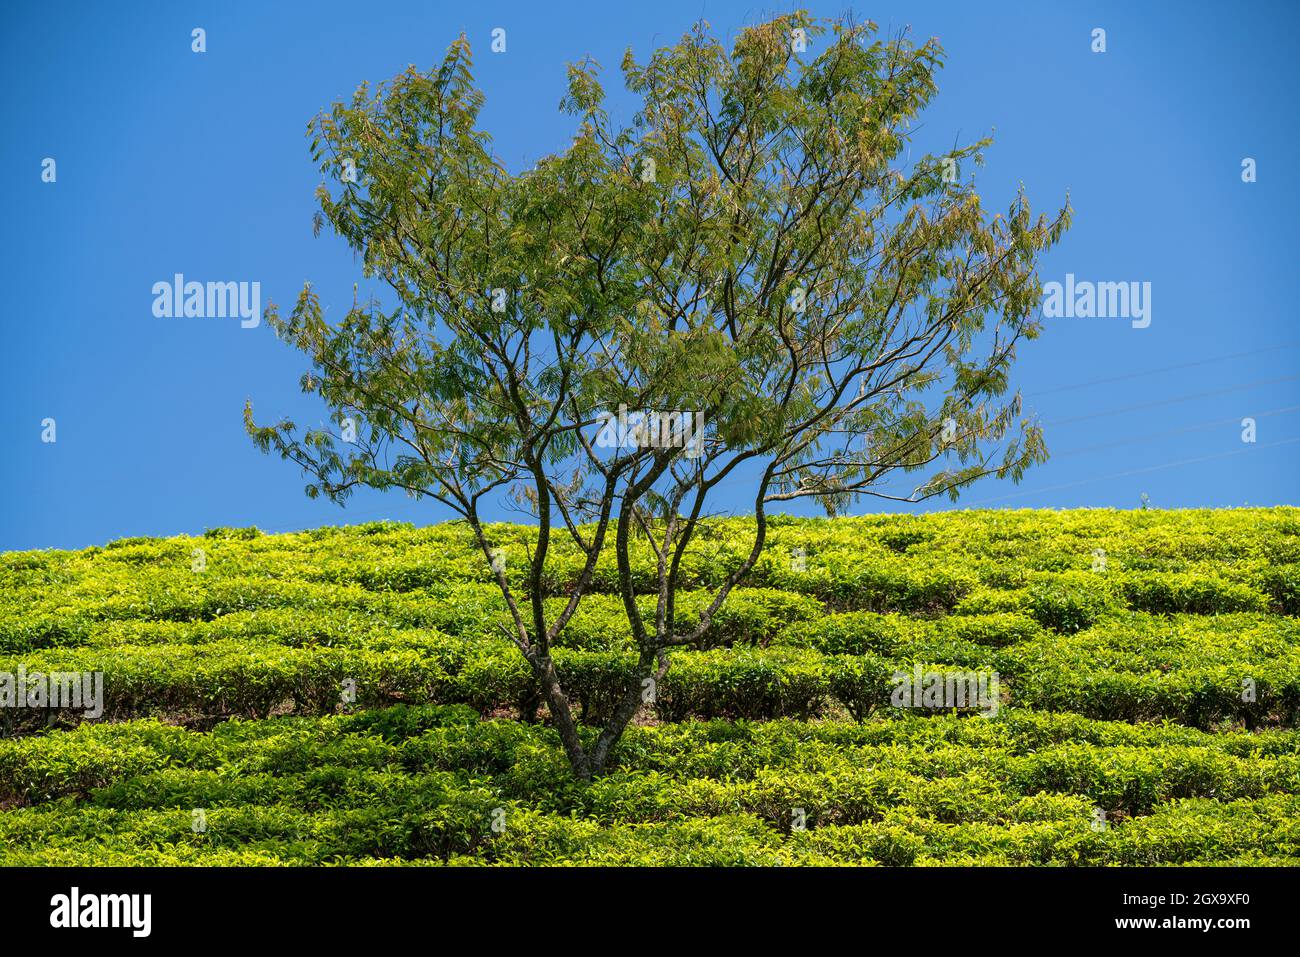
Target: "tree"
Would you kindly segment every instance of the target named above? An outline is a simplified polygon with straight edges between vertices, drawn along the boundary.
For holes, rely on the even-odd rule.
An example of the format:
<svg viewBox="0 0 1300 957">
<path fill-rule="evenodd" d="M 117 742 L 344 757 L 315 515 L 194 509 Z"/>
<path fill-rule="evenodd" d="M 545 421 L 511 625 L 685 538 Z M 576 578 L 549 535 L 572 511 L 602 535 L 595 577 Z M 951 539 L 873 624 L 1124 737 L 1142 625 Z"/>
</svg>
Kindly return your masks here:
<svg viewBox="0 0 1300 957">
<path fill-rule="evenodd" d="M 406 70 L 372 95 L 367 86 L 308 123 L 313 156 L 329 181 L 318 188 L 319 214 L 362 258 L 364 275 L 386 282 L 394 299 L 358 302 L 331 326 L 309 284 L 286 319 L 270 306 L 268 324 L 313 361 L 301 387 L 325 401 L 337 426 L 360 424 L 351 443 L 335 430 L 256 425 L 247 405 L 245 423 L 257 445 L 297 463 L 312 478 L 306 493 L 342 501 L 356 486 L 402 490 L 438 501 L 466 521 L 509 610 L 511 638 L 528 661 L 575 773 L 586 778 L 607 767 L 613 747 L 642 704 L 642 690 L 665 675 L 672 649 L 697 643 L 734 587 L 750 572 L 764 548 L 769 505 L 814 498 L 833 515 L 865 495 L 912 502 L 956 492 L 985 474 L 1016 478 L 1046 455 L 1040 432 L 1007 389 L 1016 343 L 1039 333 L 1036 259 L 1068 226 L 1069 207 L 1034 220 L 1022 191 L 1005 215 L 987 216 L 962 165 L 977 162 L 989 140 L 904 162 L 913 122 L 935 93 L 940 45 L 880 36 L 872 24 L 824 23 L 795 12 L 740 32 L 730 52 L 702 25 L 639 65 L 628 51 L 622 64 L 626 85 L 641 105 L 628 128 L 611 122 L 595 62 L 571 64 L 562 109 L 577 119 L 573 145 L 520 174 L 509 173 L 476 123 L 484 97 L 472 84 L 470 46 L 460 37 L 434 71 Z M 612 539 L 620 597 L 637 647 L 634 675 L 607 725 L 582 733 L 551 652 L 591 585 L 598 558 Z M 752 486 L 755 533 L 747 556 L 685 629 L 675 611 L 681 563 L 719 486 L 738 482 Z M 482 504 L 507 493 L 532 511 L 537 530 L 523 581 L 511 581 L 495 554 Z M 581 555 L 581 573 L 560 588 L 563 611 L 547 616 L 548 563 L 558 544 Z M 640 613 L 631 551 L 653 549 L 653 616 Z M 884 481 L 918 469 L 930 474 L 907 492 Z"/>
</svg>

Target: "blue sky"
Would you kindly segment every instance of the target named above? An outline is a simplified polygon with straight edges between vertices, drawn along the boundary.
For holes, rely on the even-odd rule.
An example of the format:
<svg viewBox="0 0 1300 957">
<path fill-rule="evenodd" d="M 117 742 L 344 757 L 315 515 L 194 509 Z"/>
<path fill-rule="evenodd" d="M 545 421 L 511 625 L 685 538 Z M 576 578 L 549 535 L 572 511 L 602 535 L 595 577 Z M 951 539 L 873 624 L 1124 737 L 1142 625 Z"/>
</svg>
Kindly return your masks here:
<svg viewBox="0 0 1300 957">
<path fill-rule="evenodd" d="M 264 422 L 287 414 L 306 425 L 324 415 L 296 389 L 305 364 L 266 327 L 242 329 L 237 319 L 163 319 L 152 315 L 152 285 L 172 277 L 261 282 L 262 298 L 286 305 L 310 279 L 328 308 L 345 309 L 360 272 L 341 240 L 310 234 L 316 183 L 303 132 L 309 116 L 366 80 L 381 82 L 412 63 L 428 68 L 462 30 L 474 45 L 476 77 L 488 97 L 482 120 L 510 168 L 521 169 L 568 144 L 573 126 L 558 110 L 568 62 L 590 54 L 606 67 L 606 88 L 626 107 L 616 68 L 628 45 L 638 57 L 678 38 L 701 15 L 725 36 L 786 7 L 722 3 L 423 3 L 8 3 L 0 15 L 0 71 L 8 95 L 0 158 L 7 204 L 1 223 L 5 304 L 0 369 L 0 549 L 85 546 L 125 536 L 194 533 L 216 525 L 254 525 L 272 531 L 391 518 L 423 524 L 450 517 L 437 506 L 396 495 L 360 494 L 345 508 L 305 498 L 297 469 L 253 449 L 240 420 L 246 397 Z M 977 181 L 988 209 L 1004 208 L 1021 181 L 1036 209 L 1054 209 L 1070 190 L 1075 226 L 1042 263 L 1042 279 L 1151 282 L 1151 324 L 1139 330 L 1123 319 L 1059 318 L 1022 351 L 1015 382 L 1042 419 L 1053 458 L 1016 485 L 987 480 L 964 493 L 964 506 L 1136 508 L 1145 492 L 1154 507 L 1294 504 L 1300 449 L 1300 331 L 1293 315 L 1294 225 L 1298 220 L 1295 34 L 1300 17 L 1294 4 L 806 3 L 821 16 L 844 13 L 943 41 L 949 59 L 920 137 L 939 144 L 996 136 Z M 506 29 L 506 53 L 488 52 L 493 28 Z M 190 51 L 194 27 L 206 29 L 207 53 Z M 1258 182 L 1242 183 L 1241 162 L 1256 159 Z M 1245 417 L 1256 419 L 1256 443 L 1241 441 Z M 1106 29 L 1106 53 L 1090 50 L 1096 27 Z M 55 419 L 57 442 L 41 441 L 45 418 Z M 41 181 L 46 157 L 56 160 L 56 182 Z M 718 506 L 746 509 L 748 492 Z"/>
</svg>

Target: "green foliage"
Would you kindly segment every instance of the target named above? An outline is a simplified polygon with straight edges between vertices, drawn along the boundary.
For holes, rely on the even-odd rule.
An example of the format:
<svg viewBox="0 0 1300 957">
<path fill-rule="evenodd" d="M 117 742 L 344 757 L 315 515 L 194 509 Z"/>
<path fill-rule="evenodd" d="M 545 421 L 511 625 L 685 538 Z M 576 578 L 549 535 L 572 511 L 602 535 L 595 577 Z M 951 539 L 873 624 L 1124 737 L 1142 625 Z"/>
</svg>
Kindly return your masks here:
<svg viewBox="0 0 1300 957">
<path fill-rule="evenodd" d="M 1176 726 L 1128 725 L 1012 709 L 993 720 L 905 716 L 864 724 L 712 721 L 630 729 L 611 774 L 586 784 L 572 779 L 546 728 L 499 720 L 481 722 L 464 709 L 400 707 L 361 715 L 225 723 L 205 734 L 139 721 L 0 743 L 6 811 L 0 814 L 0 844 L 5 864 L 85 862 L 94 848 L 102 863 L 315 864 L 373 863 L 644 864 L 1056 864 L 1217 863 L 1251 853 L 1279 862 L 1295 858 L 1299 814 L 1300 742 L 1294 733 L 1198 732 Z M 191 829 L 193 808 L 205 808 L 206 832 Z M 1096 827 L 1098 807 L 1108 826 Z"/>
<path fill-rule="evenodd" d="M 1092 625 L 1115 604 L 1110 595 L 1109 583 L 1096 576 L 1090 577 L 1085 573 L 1066 573 L 1029 588 L 1028 605 L 1032 615 L 1043 626 L 1065 633 L 1075 633 Z"/>
<path fill-rule="evenodd" d="M 1300 847 L 1300 627 L 1286 608 L 1294 509 L 1209 512 L 971 512 L 826 520 L 787 518 L 775 525 L 753 582 L 733 593 L 701 647 L 678 650 L 601 777 L 581 782 L 572 776 L 533 674 L 499 626 L 504 611 L 461 523 L 422 528 L 390 522 L 293 534 L 130 540 L 97 549 L 0 554 L 0 671 L 102 670 L 108 691 L 103 719 L 9 707 L 0 712 L 0 860 L 13 865 L 618 864 L 1108 865 L 1297 863 Z M 617 595 L 594 592 L 556 644 L 555 659 L 590 744 L 634 671 L 636 653 Z M 892 707 L 893 676 L 914 666 L 997 671 L 1005 700 L 996 716 Z M 713 519 L 686 559 L 692 574 L 682 615 L 703 599 L 710 570 L 739 551 L 753 520 Z M 498 526 L 514 560 L 527 554 L 532 530 Z M 207 549 L 206 571 L 191 570 L 193 548 Z M 192 830 L 193 809 L 205 809 L 206 832 Z M 1092 571 L 1096 548 L 1106 550 L 1107 568 Z M 653 595 L 638 595 L 644 616 L 652 613 Z M 790 568 L 797 547 L 807 567 Z"/>
<path fill-rule="evenodd" d="M 256 448 L 295 464 L 307 478 L 306 495 L 342 502 L 362 486 L 436 501 L 465 521 L 482 579 L 498 587 L 504 608 L 487 623 L 517 646 L 539 686 L 518 708 L 529 715 L 543 698 L 576 776 L 599 774 L 668 650 L 768 643 L 784 624 L 809 617 L 810 603 L 775 599 L 719 608 L 737 584 L 784 589 L 790 577 L 770 564 L 760 570 L 768 506 L 807 498 L 835 516 L 866 497 L 917 502 L 958 493 L 986 475 L 1017 480 L 1047 456 L 1040 429 L 1009 386 L 1018 343 L 1040 334 L 1038 262 L 1070 226 L 1071 208 L 1034 215 L 1022 188 L 1004 213 L 990 214 L 960 164 L 980 165 L 987 138 L 937 155 L 912 153 L 912 136 L 937 92 L 943 49 L 845 17 L 830 21 L 796 10 L 747 27 L 726 44 L 702 22 L 640 63 L 628 51 L 620 67 L 634 106 L 628 122 L 614 121 L 594 59 L 571 63 L 561 109 L 575 124 L 570 145 L 514 174 L 480 125 L 484 103 L 464 34 L 425 72 L 413 66 L 372 90 L 368 82 L 307 122 L 311 156 L 321 172 L 315 232 L 329 224 L 383 291 L 338 310 L 306 284 L 289 310 L 268 306 L 267 325 L 310 362 L 300 388 L 323 403 L 328 422 L 304 430 L 288 419 L 259 425 L 247 400 L 243 423 Z M 879 537 L 880 562 L 845 553 L 804 580 L 807 592 L 838 610 L 948 612 L 981 582 L 972 573 L 902 559 L 929 540 L 916 522 Z M 749 541 L 684 559 L 724 483 L 750 483 L 756 519 Z M 631 644 L 633 664 L 620 694 L 563 686 L 554 650 L 612 651 Z M 580 600 L 597 591 L 618 595 L 629 639 L 575 622 L 576 642 L 559 640 Z M 366 571 L 361 586 L 400 594 L 438 586 L 430 570 L 401 556 Z M 503 492 L 537 518 L 536 540 L 520 555 L 517 532 L 484 523 L 480 505 Z M 606 723 L 589 754 L 573 716 L 577 695 Z M 921 473 L 901 495 L 885 484 L 896 473 Z M 400 530 L 383 524 L 360 532 L 384 540 Z M 496 696 L 521 689 L 509 673 Z M 649 615 L 636 597 L 657 596 Z"/>
</svg>

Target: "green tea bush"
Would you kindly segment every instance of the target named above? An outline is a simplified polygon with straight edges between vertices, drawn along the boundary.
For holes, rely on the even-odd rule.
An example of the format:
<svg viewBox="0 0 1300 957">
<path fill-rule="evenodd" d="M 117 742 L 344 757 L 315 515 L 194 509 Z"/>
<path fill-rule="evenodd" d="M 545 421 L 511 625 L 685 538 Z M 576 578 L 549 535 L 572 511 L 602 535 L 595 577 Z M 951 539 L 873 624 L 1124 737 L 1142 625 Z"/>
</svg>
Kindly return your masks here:
<svg viewBox="0 0 1300 957">
<path fill-rule="evenodd" d="M 1067 573 L 1029 587 L 1028 603 L 1030 613 L 1039 624 L 1062 633 L 1074 633 L 1089 627 L 1099 620 L 1106 612 L 1117 607 L 1109 586 L 1101 576 L 1084 573 Z"/>
<path fill-rule="evenodd" d="M 1300 615 L 1300 564 L 1293 562 L 1268 569 L 1260 577 L 1260 586 L 1262 591 L 1269 596 L 1273 606 L 1278 612 L 1288 615 Z"/>
<path fill-rule="evenodd" d="M 423 528 L 390 521 L 280 535 L 225 528 L 169 539 L 132 538 L 85 550 L 0 553 L 0 864 L 228 866 L 565 864 L 966 866 L 1300 864 L 1300 625 L 1296 625 L 1300 514 L 1294 508 L 1160 512 L 999 510 L 825 520 L 777 516 L 758 565 L 720 610 L 698 647 L 678 650 L 615 751 L 609 773 L 586 783 L 571 775 L 530 669 L 504 631 L 510 620 L 478 545 L 459 522 Z M 557 640 L 553 657 L 589 744 L 629 685 L 633 651 L 611 554 L 601 556 L 593 592 Z M 675 625 L 687 629 L 749 548 L 752 519 L 710 519 L 686 557 Z M 997 713 L 893 707 L 894 673 L 923 669 L 997 672 L 1004 700 Z M 102 717 L 4 703 L 3 674 L 102 671 L 106 692 Z M 548 615 L 562 608 L 583 556 L 560 545 L 541 587 Z M 502 524 L 489 529 L 518 582 L 534 544 L 528 527 Z M 638 544 L 633 563 L 642 620 L 654 621 L 653 553 Z M 191 828 L 194 809 L 205 810 L 206 831 Z"/>
<path fill-rule="evenodd" d="M 1252 611 L 1267 611 L 1269 598 L 1254 588 L 1207 576 L 1188 574 L 1144 574 L 1125 576 L 1121 586 L 1121 591 L 1130 607 L 1137 610 L 1164 613 L 1219 614 Z"/>
</svg>

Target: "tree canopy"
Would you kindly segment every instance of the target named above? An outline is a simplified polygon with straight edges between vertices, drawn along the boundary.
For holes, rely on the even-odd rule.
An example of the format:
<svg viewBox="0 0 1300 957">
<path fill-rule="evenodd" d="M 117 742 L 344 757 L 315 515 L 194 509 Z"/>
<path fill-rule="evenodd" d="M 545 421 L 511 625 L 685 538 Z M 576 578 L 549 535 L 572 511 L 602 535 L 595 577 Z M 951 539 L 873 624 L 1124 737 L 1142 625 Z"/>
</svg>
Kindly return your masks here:
<svg viewBox="0 0 1300 957">
<path fill-rule="evenodd" d="M 628 51 L 621 72 L 639 108 L 626 127 L 612 121 L 596 62 L 570 64 L 562 108 L 576 124 L 572 146 L 520 173 L 509 172 L 478 123 L 484 97 L 473 83 L 470 46 L 462 36 L 433 71 L 409 69 L 372 92 L 367 85 L 308 124 L 312 152 L 323 174 L 316 229 L 328 223 L 360 256 L 365 277 L 382 280 L 392 295 L 364 298 L 332 325 L 309 284 L 287 316 L 268 308 L 271 327 L 312 360 L 301 386 L 331 409 L 331 428 L 300 430 L 290 421 L 247 427 L 258 446 L 298 463 L 311 478 L 306 492 L 342 501 L 358 486 L 401 490 L 440 502 L 468 523 L 512 613 L 512 637 L 541 681 L 548 713 L 579 776 L 598 773 L 677 646 L 692 645 L 762 552 L 770 508 L 810 498 L 834 515 L 866 496 L 905 501 L 952 496 L 985 474 L 1016 479 L 1046 454 L 1039 428 L 1025 416 L 1009 381 L 1018 343 L 1039 333 L 1037 259 L 1068 227 L 1070 210 L 1034 217 L 1022 191 L 1002 215 L 985 212 L 970 175 L 989 139 L 911 160 L 908 148 L 918 117 L 934 95 L 943 54 L 938 42 L 883 36 L 869 23 L 817 21 L 800 11 L 742 30 L 729 48 L 703 24 L 640 63 Z M 580 728 L 551 662 L 551 648 L 589 589 L 598 558 L 611 548 L 618 563 L 620 594 L 639 649 L 636 674 L 613 718 L 593 739 Z M 752 549 L 691 627 L 682 630 L 674 605 L 679 564 L 708 508 L 739 487 L 757 519 Z M 511 581 L 495 557 L 484 504 L 504 495 L 531 511 L 538 530 L 525 581 Z M 581 574 L 559 587 L 568 600 L 559 615 L 546 615 L 552 539 L 587 556 Z M 630 554 L 635 542 L 656 556 L 653 620 L 641 616 Z"/>
</svg>

